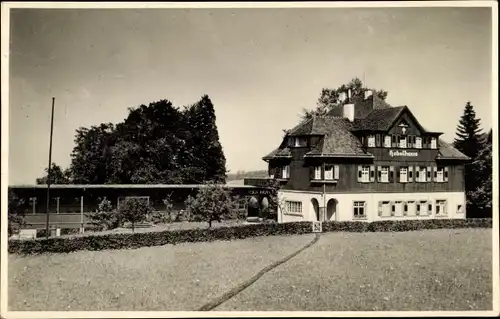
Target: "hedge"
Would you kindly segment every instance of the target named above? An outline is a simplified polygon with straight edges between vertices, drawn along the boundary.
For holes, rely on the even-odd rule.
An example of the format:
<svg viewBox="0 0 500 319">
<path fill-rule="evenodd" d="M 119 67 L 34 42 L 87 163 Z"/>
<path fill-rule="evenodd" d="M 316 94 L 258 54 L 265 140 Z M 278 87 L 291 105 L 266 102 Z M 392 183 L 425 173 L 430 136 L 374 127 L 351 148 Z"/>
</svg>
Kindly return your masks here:
<svg viewBox="0 0 500 319">
<path fill-rule="evenodd" d="M 205 242 L 219 240 L 231 240 L 262 236 L 307 234 L 312 232 L 312 222 L 294 222 L 292 223 L 267 223 L 207 229 L 196 229 L 138 233 L 130 234 L 117 234 L 93 235 L 78 237 L 68 237 L 40 238 L 33 240 L 22 240 L 14 239 L 9 241 L 8 249 L 9 253 L 15 253 L 23 255 L 30 254 L 53 253 L 66 253 L 83 250 L 130 249 L 151 246 L 157 246 L 190 242 Z M 392 232 L 433 229 L 470 228 L 492 228 L 492 219 L 465 219 L 455 220 L 443 219 L 441 220 L 419 220 L 363 222 L 358 221 L 350 222 L 324 222 L 322 226 L 323 232 Z"/>
</svg>

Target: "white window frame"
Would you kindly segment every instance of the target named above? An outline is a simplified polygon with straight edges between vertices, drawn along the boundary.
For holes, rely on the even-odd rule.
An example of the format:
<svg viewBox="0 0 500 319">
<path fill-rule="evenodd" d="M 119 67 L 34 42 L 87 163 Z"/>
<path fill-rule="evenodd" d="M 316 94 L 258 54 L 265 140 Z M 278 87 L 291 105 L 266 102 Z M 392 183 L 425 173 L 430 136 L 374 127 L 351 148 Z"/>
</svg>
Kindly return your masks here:
<svg viewBox="0 0 500 319">
<path fill-rule="evenodd" d="M 404 205 L 403 201 L 395 201 L 394 206 L 395 204 L 395 214 L 394 216 L 398 217 L 402 217 L 403 215 L 403 211 Z"/>
<path fill-rule="evenodd" d="M 431 137 L 430 148 L 433 149 L 437 149 L 437 138 L 435 137 Z"/>
<path fill-rule="evenodd" d="M 422 148 L 422 137 L 417 136 L 416 138 L 415 136 L 415 148 L 420 149 Z"/>
<path fill-rule="evenodd" d="M 438 166 L 437 168 L 436 166 L 436 182 L 438 182 L 443 183 L 445 180 L 444 173 L 445 175 L 445 168 L 443 167 Z"/>
<path fill-rule="evenodd" d="M 282 178 L 285 179 L 289 179 L 290 177 L 290 165 L 287 165 L 282 167 Z"/>
<path fill-rule="evenodd" d="M 408 183 L 409 172 L 408 167 L 400 167 L 400 173 L 399 171 L 400 178 L 399 182 L 402 183 Z"/>
<path fill-rule="evenodd" d="M 324 179 L 327 180 L 333 180 L 334 178 L 334 165 L 325 164 Z"/>
<path fill-rule="evenodd" d="M 436 199 L 435 206 L 436 216 L 446 216 L 448 215 L 447 208 L 447 201 L 442 199 L 438 199 L 437 201 Z"/>
<path fill-rule="evenodd" d="M 390 217 L 391 215 L 391 205 L 390 201 L 382 201 L 380 205 L 380 209 L 381 209 L 379 216 L 384 217 Z"/>
<path fill-rule="evenodd" d="M 375 135 L 369 135 L 368 138 L 368 147 L 376 147 L 376 140 Z"/>
<path fill-rule="evenodd" d="M 403 135 L 401 135 L 400 137 L 399 135 L 398 147 L 401 148 L 407 148 L 407 137 Z"/>
<path fill-rule="evenodd" d="M 360 219 L 366 219 L 366 202 L 364 201 L 354 201 L 353 204 L 353 219 L 359 220 Z M 361 215 L 360 213 L 360 209 L 362 213 Z"/>
<path fill-rule="evenodd" d="M 392 140 L 390 135 L 385 135 L 384 138 L 384 147 L 387 148 L 391 148 L 392 144 Z"/>
<path fill-rule="evenodd" d="M 289 200 L 285 201 L 285 214 L 288 215 L 297 215 L 302 216 L 303 214 L 303 206 L 301 201 L 287 201 Z"/>
<path fill-rule="evenodd" d="M 419 173 L 419 177 L 417 181 L 418 182 L 427 182 L 427 168 L 424 166 L 417 166 L 417 169 Z"/>
<path fill-rule="evenodd" d="M 380 182 L 384 183 L 388 183 L 389 181 L 389 166 L 382 166 L 381 169 L 381 173 Z"/>
<path fill-rule="evenodd" d="M 361 181 L 364 183 L 366 183 L 370 182 L 370 166 L 362 166 L 362 168 L 361 173 L 362 173 L 361 177 Z"/>
<path fill-rule="evenodd" d="M 321 166 L 317 166 L 313 169 L 315 169 L 314 175 L 314 179 L 317 180 L 321 180 L 322 176 L 322 168 Z"/>
<path fill-rule="evenodd" d="M 405 204 L 407 207 L 408 208 L 405 216 L 416 216 L 416 201 L 412 200 L 408 201 Z"/>
</svg>

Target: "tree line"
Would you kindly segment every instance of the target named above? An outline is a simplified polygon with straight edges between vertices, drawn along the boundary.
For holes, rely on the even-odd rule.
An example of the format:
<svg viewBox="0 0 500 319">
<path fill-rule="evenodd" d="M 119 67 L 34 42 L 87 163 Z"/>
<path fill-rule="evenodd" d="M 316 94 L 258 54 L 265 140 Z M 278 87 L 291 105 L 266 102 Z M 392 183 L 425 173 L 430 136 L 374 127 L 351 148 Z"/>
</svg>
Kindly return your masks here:
<svg viewBox="0 0 500 319">
<path fill-rule="evenodd" d="M 175 107 L 170 101 L 165 99 L 135 108 L 130 108 L 128 115 L 121 124 L 103 123 L 89 127 L 81 127 L 76 130 L 75 145 L 71 154 L 71 165 L 65 170 L 55 163 L 51 165 L 50 182 L 57 184 L 178 184 L 200 183 L 208 181 L 224 183 L 226 178 L 226 160 L 219 139 L 213 102 L 206 94 L 198 102 L 181 108 Z M 49 170 L 45 169 L 45 176 L 36 179 L 36 184 L 46 184 Z"/>
</svg>

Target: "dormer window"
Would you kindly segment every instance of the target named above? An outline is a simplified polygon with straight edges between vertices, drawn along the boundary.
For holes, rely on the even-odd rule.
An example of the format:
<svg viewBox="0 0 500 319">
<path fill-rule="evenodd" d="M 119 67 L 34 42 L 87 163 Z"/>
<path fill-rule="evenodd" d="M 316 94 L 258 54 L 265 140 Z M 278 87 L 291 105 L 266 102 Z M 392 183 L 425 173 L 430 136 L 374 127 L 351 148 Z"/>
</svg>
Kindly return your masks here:
<svg viewBox="0 0 500 319">
<path fill-rule="evenodd" d="M 399 148 L 407 148 L 407 140 L 406 136 L 399 136 L 399 139 L 398 144 Z"/>
<path fill-rule="evenodd" d="M 374 147 L 376 146 L 375 141 L 375 136 L 373 135 L 369 135 L 368 138 L 368 147 Z"/>
<path fill-rule="evenodd" d="M 436 149 L 437 147 L 437 139 L 436 137 L 432 137 L 431 139 L 430 146 L 431 149 Z"/>
<path fill-rule="evenodd" d="M 306 147 L 307 145 L 307 138 L 303 137 L 295 137 L 295 141 L 294 146 L 297 147 Z"/>
</svg>

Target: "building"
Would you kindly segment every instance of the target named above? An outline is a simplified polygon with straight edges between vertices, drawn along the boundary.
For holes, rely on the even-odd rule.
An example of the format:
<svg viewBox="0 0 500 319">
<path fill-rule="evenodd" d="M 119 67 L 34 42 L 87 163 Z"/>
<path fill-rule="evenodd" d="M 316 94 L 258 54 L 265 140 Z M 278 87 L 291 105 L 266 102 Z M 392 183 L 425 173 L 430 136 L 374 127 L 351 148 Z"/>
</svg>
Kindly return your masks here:
<svg viewBox="0 0 500 319">
<path fill-rule="evenodd" d="M 197 190 L 205 185 L 195 184 L 191 185 L 181 184 L 172 185 L 160 184 L 156 185 L 146 184 L 136 184 L 132 185 L 118 184 L 90 185 L 57 185 L 51 185 L 50 193 L 51 199 L 49 210 L 50 214 L 50 224 L 63 229 L 68 228 L 80 228 L 83 224 L 86 228 L 91 227 L 87 217 L 87 213 L 94 212 L 103 198 L 108 199 L 114 207 L 118 206 L 123 199 L 130 198 L 140 198 L 147 201 L 158 211 L 165 211 L 166 207 L 163 200 L 169 198 L 173 206 L 172 210 L 177 212 L 185 209 L 184 201 L 191 195 L 195 195 Z M 9 186 L 9 191 L 13 192 L 23 203 L 18 209 L 24 213 L 28 228 L 37 229 L 42 229 L 46 228 L 47 196 L 47 185 L 19 185 L 17 186 Z M 239 200 L 235 209 L 241 211 L 246 214 L 248 219 L 258 218 L 259 210 L 249 206 L 250 199 L 259 204 L 253 206 L 259 206 L 270 193 L 267 188 L 245 185 L 225 185 L 231 192 L 233 196 L 238 196 Z"/>
<path fill-rule="evenodd" d="M 324 116 L 317 116 L 302 122 L 286 133 L 279 147 L 263 158 L 267 162 L 270 178 L 276 178 L 281 182 L 280 199 L 281 207 L 278 217 L 279 222 L 302 221 L 347 221 L 358 220 L 367 221 L 440 218 L 466 218 L 465 203 L 464 165 L 470 159 L 439 138 L 442 133 L 425 130 L 407 106 L 392 107 L 367 90 L 364 97 L 352 98 L 350 92 L 342 94 L 341 103 Z M 263 185 L 260 179 L 245 179 L 245 185 Z"/>
</svg>

